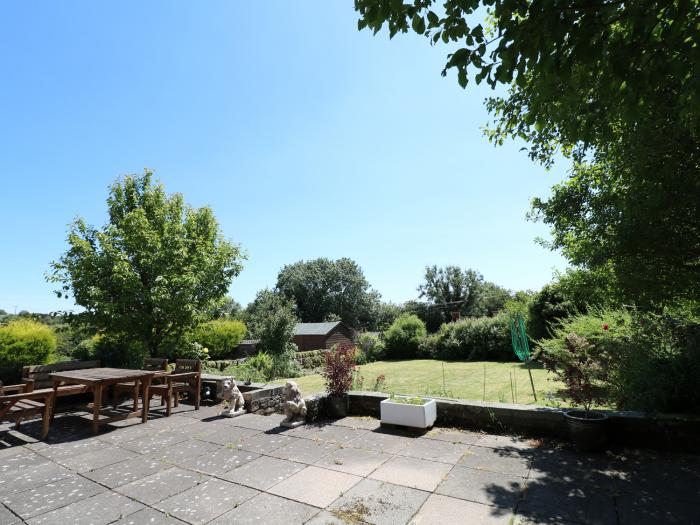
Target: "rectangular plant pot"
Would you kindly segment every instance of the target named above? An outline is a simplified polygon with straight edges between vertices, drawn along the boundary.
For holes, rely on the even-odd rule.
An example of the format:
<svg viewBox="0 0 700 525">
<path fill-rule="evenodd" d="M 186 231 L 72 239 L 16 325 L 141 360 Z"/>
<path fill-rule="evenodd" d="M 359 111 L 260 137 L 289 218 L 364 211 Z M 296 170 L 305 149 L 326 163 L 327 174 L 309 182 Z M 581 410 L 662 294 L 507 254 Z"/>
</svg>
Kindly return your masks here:
<svg viewBox="0 0 700 525">
<path fill-rule="evenodd" d="M 424 404 L 420 405 L 416 405 L 400 403 L 387 399 L 383 400 L 380 404 L 380 417 L 383 424 L 397 425 L 423 429 L 431 427 L 435 422 L 437 415 L 437 408 L 435 400 L 424 398 Z"/>
</svg>

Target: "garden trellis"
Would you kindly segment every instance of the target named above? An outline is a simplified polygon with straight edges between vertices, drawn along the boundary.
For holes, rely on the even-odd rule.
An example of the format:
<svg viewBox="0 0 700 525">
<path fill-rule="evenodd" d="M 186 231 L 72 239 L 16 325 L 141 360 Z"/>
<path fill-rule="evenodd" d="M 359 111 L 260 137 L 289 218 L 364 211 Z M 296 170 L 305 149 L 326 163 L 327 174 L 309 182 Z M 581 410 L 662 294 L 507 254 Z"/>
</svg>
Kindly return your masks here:
<svg viewBox="0 0 700 525">
<path fill-rule="evenodd" d="M 536 403 L 537 399 L 534 384 L 530 367 L 531 355 L 523 317 L 519 313 L 510 318 L 510 326 L 513 349 L 516 355 L 525 365 L 528 371 L 534 400 Z"/>
</svg>

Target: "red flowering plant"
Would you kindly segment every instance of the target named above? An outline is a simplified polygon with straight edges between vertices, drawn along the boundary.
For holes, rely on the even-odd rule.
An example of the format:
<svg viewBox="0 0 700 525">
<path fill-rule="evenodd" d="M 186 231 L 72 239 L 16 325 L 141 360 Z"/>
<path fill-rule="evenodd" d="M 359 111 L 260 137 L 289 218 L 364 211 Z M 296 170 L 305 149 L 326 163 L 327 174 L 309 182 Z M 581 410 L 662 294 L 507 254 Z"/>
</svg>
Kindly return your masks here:
<svg viewBox="0 0 700 525">
<path fill-rule="evenodd" d="M 565 388 L 560 392 L 564 398 L 569 400 L 575 405 L 582 407 L 585 413 L 585 417 L 589 419 L 591 408 L 595 405 L 602 405 L 607 398 L 608 368 L 607 364 L 608 357 L 606 353 L 599 350 L 583 336 L 571 332 L 564 339 L 564 345 L 550 345 L 543 351 L 542 358 L 545 368 L 554 374 L 558 380 L 564 383 Z"/>
<path fill-rule="evenodd" d="M 327 392 L 333 396 L 340 396 L 346 393 L 350 390 L 353 383 L 353 373 L 355 369 L 355 346 L 344 345 L 339 347 L 335 347 L 325 353 L 325 362 L 322 374 L 324 378 Z"/>
</svg>

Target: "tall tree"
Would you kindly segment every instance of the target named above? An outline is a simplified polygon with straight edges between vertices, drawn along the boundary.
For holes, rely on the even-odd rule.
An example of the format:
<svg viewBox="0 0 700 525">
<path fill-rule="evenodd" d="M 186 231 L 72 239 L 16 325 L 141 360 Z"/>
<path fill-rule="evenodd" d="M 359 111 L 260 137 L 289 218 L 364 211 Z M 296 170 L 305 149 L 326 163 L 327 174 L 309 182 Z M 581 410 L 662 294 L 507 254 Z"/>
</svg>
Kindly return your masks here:
<svg viewBox="0 0 700 525">
<path fill-rule="evenodd" d="M 376 323 L 375 314 L 378 308 L 379 294 L 371 288 L 360 266 L 348 257 L 335 260 L 320 258 L 309 261 L 302 261 L 282 267 L 277 279 L 277 290 L 295 304 L 297 317 L 303 322 L 319 322 L 338 318 L 353 328 L 373 328 Z"/>
<path fill-rule="evenodd" d="M 443 313 L 443 321 L 450 321 L 452 312 L 458 312 L 463 316 L 479 316 L 485 314 L 484 302 L 484 280 L 480 273 L 471 269 L 462 269 L 456 266 L 438 267 L 434 265 L 425 268 L 425 282 L 418 287 L 420 298 L 427 298 L 432 305 L 439 306 Z"/>
<path fill-rule="evenodd" d="M 360 15 L 359 27 L 378 31 L 388 26 L 390 36 L 411 30 L 429 38 L 432 43 L 457 44 L 458 49 L 448 55 L 443 74 L 455 69 L 460 86 L 465 87 L 470 79 L 511 86 L 507 96 L 490 98 L 486 103 L 495 120 L 486 135 L 499 145 L 509 136 L 527 141 L 531 158 L 550 166 L 558 150 L 574 160 L 570 179 L 555 188 L 551 199 L 534 201 L 535 216 L 551 226 L 554 239 L 550 246 L 563 252 L 575 266 L 603 273 L 611 271 L 625 299 L 640 303 L 662 302 L 677 297 L 699 297 L 700 275 L 700 76 L 696 73 L 700 60 L 700 0 L 632 2 L 612 0 L 555 0 L 548 2 L 466 0 L 418 0 L 406 4 L 389 0 L 355 0 L 355 6 Z"/>
<path fill-rule="evenodd" d="M 251 337 L 261 340 L 258 349 L 266 351 L 274 355 L 280 354 L 287 350 L 293 342 L 294 329 L 297 323 L 293 303 L 281 294 L 270 290 L 266 289 L 259 291 L 253 302 L 249 304 L 243 316 Z"/>
<path fill-rule="evenodd" d="M 71 225 L 68 237 L 69 248 L 53 266 L 47 279 L 60 285 L 57 296 L 71 296 L 83 311 L 73 316 L 120 340 L 145 346 L 151 355 L 168 353 L 180 343 L 185 335 L 224 298 L 232 279 L 241 271 L 243 256 L 240 247 L 224 240 L 211 209 L 205 207 L 196 209 L 186 205 L 181 194 L 166 195 L 162 185 L 153 183 L 151 171 L 139 176 L 127 176 L 112 185 L 107 200 L 109 221 L 102 229 L 87 225 L 83 219 L 78 219 Z"/>
</svg>

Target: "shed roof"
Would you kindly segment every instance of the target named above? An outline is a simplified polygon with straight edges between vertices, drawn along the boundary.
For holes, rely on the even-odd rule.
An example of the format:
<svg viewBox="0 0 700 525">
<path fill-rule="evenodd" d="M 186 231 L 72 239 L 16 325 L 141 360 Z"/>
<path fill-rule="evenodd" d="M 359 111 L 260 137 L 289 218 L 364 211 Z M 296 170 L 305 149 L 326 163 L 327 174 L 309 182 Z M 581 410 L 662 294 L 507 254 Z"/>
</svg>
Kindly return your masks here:
<svg viewBox="0 0 700 525">
<path fill-rule="evenodd" d="M 335 321 L 333 322 L 309 323 L 297 323 L 295 327 L 294 335 L 327 335 L 339 325 L 341 324 L 341 321 Z"/>
</svg>

